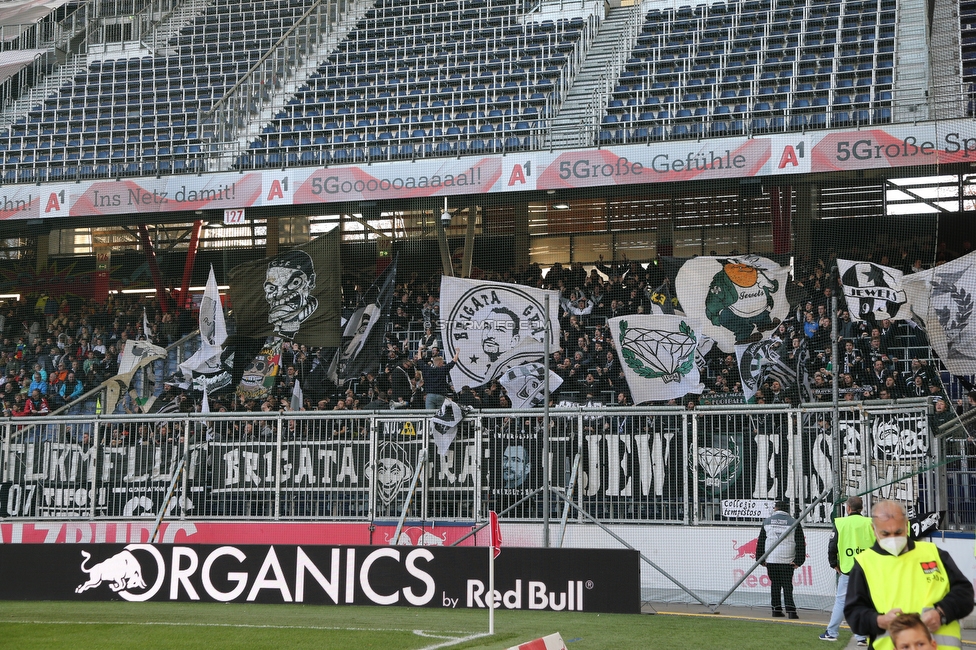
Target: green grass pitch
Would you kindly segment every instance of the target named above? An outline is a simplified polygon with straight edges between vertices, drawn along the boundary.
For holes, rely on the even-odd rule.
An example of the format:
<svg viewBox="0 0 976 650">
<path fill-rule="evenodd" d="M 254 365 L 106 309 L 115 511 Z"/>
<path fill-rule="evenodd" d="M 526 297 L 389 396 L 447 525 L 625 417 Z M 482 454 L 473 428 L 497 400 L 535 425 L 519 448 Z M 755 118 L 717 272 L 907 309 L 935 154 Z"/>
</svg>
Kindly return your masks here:
<svg viewBox="0 0 976 650">
<path fill-rule="evenodd" d="M 405 608 L 214 604 L 21 602 L 0 602 L 0 648 L 81 650 L 89 648 L 133 649 L 166 648 L 213 650 L 236 648 L 283 650 L 382 649 L 386 650 L 503 649 L 555 632 L 561 633 L 569 650 L 612 649 L 766 650 L 772 647 L 798 649 L 823 647 L 817 637 L 823 626 L 789 624 L 716 616 L 658 615 L 621 615 L 512 611 L 496 612 L 494 636 L 488 638 L 486 611 Z M 845 630 L 837 647 L 843 647 L 849 635 Z"/>
</svg>

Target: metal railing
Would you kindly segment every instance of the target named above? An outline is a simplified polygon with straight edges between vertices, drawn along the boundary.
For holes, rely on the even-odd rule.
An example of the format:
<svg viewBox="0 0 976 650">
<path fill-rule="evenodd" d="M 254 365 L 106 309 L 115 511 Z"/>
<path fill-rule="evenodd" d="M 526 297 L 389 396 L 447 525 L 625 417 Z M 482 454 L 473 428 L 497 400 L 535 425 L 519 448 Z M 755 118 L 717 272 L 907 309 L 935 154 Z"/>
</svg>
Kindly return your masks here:
<svg viewBox="0 0 976 650">
<path fill-rule="evenodd" d="M 820 505 L 815 497 L 833 486 L 833 463 L 841 463 L 841 494 L 902 500 L 912 511 L 952 510 L 955 506 L 938 487 L 945 484 L 945 462 L 929 430 L 928 406 L 853 404 L 840 409 L 837 430 L 841 454 L 834 454 L 833 414 L 830 407 L 780 408 L 776 407 L 700 408 L 553 409 L 546 433 L 542 411 L 483 411 L 466 414 L 447 453 L 439 455 L 431 435 L 430 411 L 241 413 L 13 418 L 0 423 L 2 479 L 11 484 L 4 507 L 11 518 L 102 519 L 157 516 L 178 465 L 184 464 L 167 516 L 171 519 L 396 520 L 409 499 L 407 518 L 440 521 L 481 521 L 492 508 L 510 520 L 537 521 L 543 518 L 541 491 L 548 485 L 577 506 L 570 516 L 556 498 L 549 517 L 559 520 L 710 525 L 755 523 L 736 512 L 743 504 L 786 498 L 797 511 L 813 505 L 806 524 L 828 524 L 835 497 Z M 548 435 L 550 477 L 542 477 L 542 435 Z M 421 464 L 417 493 L 409 494 L 409 484 Z"/>
</svg>

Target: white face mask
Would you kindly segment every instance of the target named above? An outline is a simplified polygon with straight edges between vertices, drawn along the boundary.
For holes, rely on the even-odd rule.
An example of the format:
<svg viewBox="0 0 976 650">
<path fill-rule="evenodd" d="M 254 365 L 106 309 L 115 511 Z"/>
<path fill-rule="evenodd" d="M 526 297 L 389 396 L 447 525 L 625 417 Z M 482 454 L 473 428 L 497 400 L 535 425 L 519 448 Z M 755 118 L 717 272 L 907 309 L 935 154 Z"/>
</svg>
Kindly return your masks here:
<svg viewBox="0 0 976 650">
<path fill-rule="evenodd" d="M 877 543 L 887 552 L 894 556 L 898 556 L 903 551 L 906 546 L 908 541 L 906 536 L 898 536 L 894 537 L 880 538 Z"/>
</svg>

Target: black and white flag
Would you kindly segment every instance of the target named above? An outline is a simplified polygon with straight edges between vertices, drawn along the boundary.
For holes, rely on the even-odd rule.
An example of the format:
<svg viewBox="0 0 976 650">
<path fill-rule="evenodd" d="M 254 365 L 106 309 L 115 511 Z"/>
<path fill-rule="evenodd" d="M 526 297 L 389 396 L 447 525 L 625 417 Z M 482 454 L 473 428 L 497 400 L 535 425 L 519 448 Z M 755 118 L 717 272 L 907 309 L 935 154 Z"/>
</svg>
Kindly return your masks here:
<svg viewBox="0 0 976 650">
<path fill-rule="evenodd" d="M 542 407 L 545 401 L 545 384 L 544 379 L 546 372 L 543 362 L 533 362 L 512 368 L 506 372 L 498 380 L 505 389 L 514 409 Z M 550 395 L 563 384 L 563 379 L 550 369 L 548 374 L 549 380 L 548 384 Z"/>
<path fill-rule="evenodd" d="M 378 372 L 383 350 L 384 335 L 392 308 L 396 286 L 397 260 L 394 260 L 368 290 L 362 302 L 345 323 L 341 342 L 327 373 L 328 378 L 337 384 L 360 377 L 363 372 Z"/>
<path fill-rule="evenodd" d="M 217 374 L 222 371 L 221 363 L 222 347 L 227 337 L 227 332 L 223 309 L 213 268 L 211 264 L 205 291 L 200 305 L 199 318 L 199 326 L 201 342 L 200 348 L 188 359 L 179 365 L 184 375 L 189 378 L 194 373 L 209 375 Z"/>
<path fill-rule="evenodd" d="M 950 373 L 954 375 L 976 375 L 976 304 L 976 251 L 937 267 L 905 277 L 903 283 L 915 316 L 921 320 L 926 330 L 932 348 L 936 351 Z"/>
<path fill-rule="evenodd" d="M 861 262 L 838 259 L 837 262 L 847 306 L 852 319 L 866 321 L 886 319 L 905 320 L 911 318 L 911 308 L 902 285 L 903 273 L 896 269 L 871 262 Z"/>
<path fill-rule="evenodd" d="M 229 276 L 229 293 L 236 318 L 237 334 L 262 340 L 272 335 L 300 344 L 327 347 L 337 346 L 340 339 L 341 273 L 339 228 L 335 229 L 307 243 L 272 257 L 242 264 L 231 270 Z"/>
<path fill-rule="evenodd" d="M 559 341 L 559 293 L 504 283 L 444 277 L 441 283 L 440 299 L 442 319 L 441 330 L 445 358 L 452 358 L 457 352 L 458 360 L 451 372 L 451 379 L 455 388 L 479 386 L 501 376 L 509 369 L 531 362 L 541 361 L 545 353 L 545 336 L 547 320 L 549 324 L 550 342 Z M 549 296 L 549 314 L 545 313 L 545 297 Z"/>
<path fill-rule="evenodd" d="M 446 455 L 457 434 L 459 424 L 463 418 L 463 414 L 459 405 L 447 397 L 435 415 L 431 417 L 431 430 L 432 438 L 440 456 Z"/>
</svg>

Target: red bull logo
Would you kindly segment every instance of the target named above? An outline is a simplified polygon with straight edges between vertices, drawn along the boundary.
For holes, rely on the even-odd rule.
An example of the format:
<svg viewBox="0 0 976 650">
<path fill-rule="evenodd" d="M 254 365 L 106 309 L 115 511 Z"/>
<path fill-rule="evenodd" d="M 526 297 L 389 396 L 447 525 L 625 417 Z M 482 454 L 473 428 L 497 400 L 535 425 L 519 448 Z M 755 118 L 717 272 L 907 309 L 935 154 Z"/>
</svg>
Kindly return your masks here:
<svg viewBox="0 0 976 650">
<path fill-rule="evenodd" d="M 80 569 L 89 575 L 88 580 L 77 587 L 75 592 L 80 593 L 99 586 L 104 582 L 108 582 L 110 589 L 114 592 L 136 588 L 147 588 L 142 576 L 141 565 L 130 551 L 125 550 L 89 568 L 85 567 L 92 555 L 85 551 L 81 551 L 84 558 Z"/>
<path fill-rule="evenodd" d="M 737 560 L 747 557 L 754 559 L 756 558 L 756 550 L 758 538 L 755 538 L 738 546 L 737 540 L 733 540 L 733 550 L 736 552 L 732 559 Z"/>
</svg>

